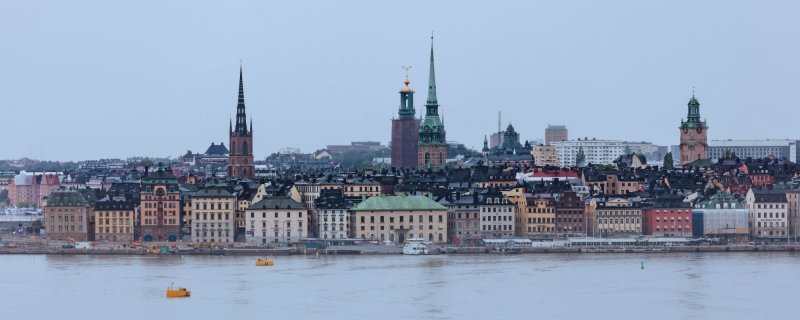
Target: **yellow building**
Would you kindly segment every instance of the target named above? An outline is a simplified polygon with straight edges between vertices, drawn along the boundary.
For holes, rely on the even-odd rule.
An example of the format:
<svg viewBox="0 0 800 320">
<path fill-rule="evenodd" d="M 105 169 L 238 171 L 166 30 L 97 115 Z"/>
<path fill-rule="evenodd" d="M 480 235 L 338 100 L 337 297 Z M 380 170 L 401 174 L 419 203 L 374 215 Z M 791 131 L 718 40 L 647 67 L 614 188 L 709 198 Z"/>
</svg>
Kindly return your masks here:
<svg viewBox="0 0 800 320">
<path fill-rule="evenodd" d="M 94 217 L 95 225 L 95 239 L 100 241 L 123 242 L 130 242 L 134 241 L 134 235 L 136 216 L 136 205 L 134 201 L 123 196 L 117 196 L 115 197 L 107 197 L 95 203 Z"/>
<path fill-rule="evenodd" d="M 538 167 L 550 166 L 554 166 L 559 167 L 560 163 L 558 159 L 558 154 L 555 146 L 549 145 L 539 145 L 533 147 L 531 151 L 534 158 L 535 164 Z"/>
<path fill-rule="evenodd" d="M 543 237 L 555 235 L 555 215 L 556 207 L 554 199 L 548 194 L 540 194 L 538 195 L 526 195 L 523 201 L 519 202 L 516 208 L 515 218 L 516 226 L 516 235 L 522 237 Z"/>
</svg>

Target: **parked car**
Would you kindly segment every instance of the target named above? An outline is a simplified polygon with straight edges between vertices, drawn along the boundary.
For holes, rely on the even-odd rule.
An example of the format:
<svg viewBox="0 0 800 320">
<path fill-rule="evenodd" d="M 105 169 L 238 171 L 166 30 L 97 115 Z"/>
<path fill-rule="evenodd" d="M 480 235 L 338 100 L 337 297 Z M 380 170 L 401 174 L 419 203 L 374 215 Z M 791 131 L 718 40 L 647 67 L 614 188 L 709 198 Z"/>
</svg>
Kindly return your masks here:
<svg viewBox="0 0 800 320">
<path fill-rule="evenodd" d="M 65 244 L 61 246 L 63 247 L 61 248 L 66 248 L 64 249 L 70 248 L 74 248 L 74 246 L 70 244 Z"/>
</svg>

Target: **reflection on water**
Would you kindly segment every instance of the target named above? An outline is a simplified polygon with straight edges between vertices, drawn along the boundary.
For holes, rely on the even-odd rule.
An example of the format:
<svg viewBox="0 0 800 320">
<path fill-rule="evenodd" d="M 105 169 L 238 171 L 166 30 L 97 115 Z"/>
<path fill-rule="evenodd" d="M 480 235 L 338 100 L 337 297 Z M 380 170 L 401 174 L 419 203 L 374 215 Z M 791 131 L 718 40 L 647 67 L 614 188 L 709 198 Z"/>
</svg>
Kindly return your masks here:
<svg viewBox="0 0 800 320">
<path fill-rule="evenodd" d="M 794 293 L 800 286 L 800 255 L 792 253 L 688 253 L 684 254 L 594 254 L 383 256 L 311 256 L 277 257 L 275 267 L 254 267 L 254 257 L 187 256 L 183 257 L 62 256 L 0 256 L 0 316 L 5 319 L 78 319 L 87 314 L 89 318 L 127 319 L 162 319 L 168 317 L 184 319 L 276 318 L 375 319 L 546 319 L 550 318 L 635 319 L 654 316 L 673 319 L 736 319 L 785 318 L 796 314 Z M 192 290 L 192 298 L 166 300 L 163 292 L 172 282 Z"/>
</svg>

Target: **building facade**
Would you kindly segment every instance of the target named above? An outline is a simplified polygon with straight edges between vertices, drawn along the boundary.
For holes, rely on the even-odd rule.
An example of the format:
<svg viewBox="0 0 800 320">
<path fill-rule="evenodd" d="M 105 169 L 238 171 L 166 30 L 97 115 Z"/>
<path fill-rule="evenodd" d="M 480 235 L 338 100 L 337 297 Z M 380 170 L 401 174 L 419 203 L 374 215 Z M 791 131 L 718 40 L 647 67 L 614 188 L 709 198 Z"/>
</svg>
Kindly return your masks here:
<svg viewBox="0 0 800 320">
<path fill-rule="evenodd" d="M 545 146 L 549 145 L 553 142 L 568 141 L 568 130 L 565 125 L 548 125 L 545 130 L 545 140 L 544 144 Z"/>
<path fill-rule="evenodd" d="M 785 159 L 797 164 L 799 148 L 798 147 L 799 140 L 787 139 L 765 140 L 710 140 L 708 147 L 708 159 L 721 159 L 725 157 L 728 152 L 735 154 L 735 156 L 741 159 L 751 158 L 754 159 L 759 159 L 772 156 L 778 159 Z"/>
<path fill-rule="evenodd" d="M 293 243 L 308 237 L 307 229 L 308 227 L 308 210 L 300 203 L 288 197 L 266 197 L 250 206 L 246 211 L 247 227 L 247 243 L 258 245 L 265 245 L 271 243 Z"/>
<path fill-rule="evenodd" d="M 556 212 L 554 199 L 550 195 L 539 194 L 537 195 L 526 195 L 523 200 L 517 204 L 515 223 L 516 229 L 516 236 L 532 238 L 533 237 L 546 237 L 554 235 L 556 231 L 556 224 L 555 220 Z"/>
<path fill-rule="evenodd" d="M 688 112 L 686 121 L 682 121 L 679 128 L 680 132 L 680 156 L 681 164 L 686 165 L 699 160 L 703 160 L 708 158 L 707 151 L 708 151 L 707 134 L 708 127 L 705 121 L 700 119 L 700 104 L 693 94 L 688 104 Z"/>
<path fill-rule="evenodd" d="M 223 185 L 207 185 L 194 193 L 191 198 L 191 214 L 193 217 L 191 220 L 192 242 L 197 243 L 233 243 L 235 240 L 237 197 L 233 194 Z"/>
<path fill-rule="evenodd" d="M 446 164 L 447 152 L 446 132 L 438 111 L 439 106 L 436 93 L 433 46 L 431 47 L 428 95 L 425 106 L 426 110 L 425 116 L 420 125 L 418 133 L 418 148 L 417 159 L 418 167 L 423 168 L 433 168 Z"/>
<path fill-rule="evenodd" d="M 418 238 L 437 243 L 448 243 L 447 220 L 447 208 L 425 196 L 379 196 L 369 198 L 353 207 L 351 216 L 353 229 L 351 236 L 355 238 L 403 243 L 409 238 Z"/>
<path fill-rule="evenodd" d="M 563 193 L 556 203 L 555 220 L 556 234 L 560 236 L 586 236 L 587 222 L 588 224 L 585 214 L 585 204 L 577 194 L 576 192 L 569 191 Z"/>
<path fill-rule="evenodd" d="M 135 240 L 136 202 L 124 196 L 109 196 L 96 202 L 94 210 L 95 232 L 95 239 L 99 241 L 124 242 L 131 242 Z"/>
<path fill-rule="evenodd" d="M 479 196 L 476 192 L 466 195 L 457 194 L 453 200 L 448 205 L 448 237 L 455 245 L 472 246 L 476 246 L 481 236 L 481 226 L 479 212 Z"/>
<path fill-rule="evenodd" d="M 628 199 L 620 198 L 603 199 L 595 198 L 591 204 L 595 209 L 595 216 L 597 228 L 600 235 L 604 237 L 634 236 L 642 234 L 642 210 L 640 205 Z"/>
<path fill-rule="evenodd" d="M 749 212 L 745 205 L 736 200 L 731 194 L 725 193 L 717 193 L 707 201 L 697 204 L 693 209 L 693 220 L 697 221 L 698 218 L 702 220 L 702 231 L 699 235 L 705 237 L 710 237 L 724 239 L 730 243 L 745 243 L 749 241 L 750 228 L 749 223 Z M 701 230 L 693 230 L 696 235 Z"/>
<path fill-rule="evenodd" d="M 142 241 L 168 241 L 173 242 L 180 239 L 180 192 L 177 181 L 177 178 L 170 173 L 159 167 L 155 172 L 151 173 L 146 172 L 146 176 L 142 178 L 142 185 L 140 197 L 140 220 L 139 224 L 141 229 L 140 235 Z"/>
<path fill-rule="evenodd" d="M 683 197 L 672 197 L 666 196 L 661 198 L 656 198 L 654 202 L 651 206 L 642 209 L 642 235 L 682 237 L 693 237 L 692 226 L 692 209 L 689 203 L 682 202 Z"/>
<path fill-rule="evenodd" d="M 391 165 L 396 168 L 416 168 L 418 165 L 418 152 L 417 148 L 420 120 L 415 117 L 415 108 L 413 102 L 414 92 L 409 86 L 409 81 L 407 77 L 404 82 L 405 86 L 400 90 L 400 104 L 398 112 L 398 118 L 392 119 L 391 146 Z"/>
<path fill-rule="evenodd" d="M 228 156 L 228 167 L 227 172 L 229 177 L 253 178 L 255 174 L 255 168 L 253 160 L 253 152 L 252 119 L 248 131 L 247 124 L 243 86 L 242 68 L 240 66 L 240 73 L 238 99 L 236 118 L 236 125 L 230 124 L 229 129 L 229 142 L 230 148 Z"/>
<path fill-rule="evenodd" d="M 639 154 L 647 154 L 653 150 L 657 150 L 657 146 L 647 142 L 631 142 L 615 140 L 581 139 L 577 140 L 570 140 L 550 143 L 557 148 L 556 149 L 560 166 L 565 167 L 573 167 L 577 165 L 576 158 L 579 151 L 583 150 L 585 157 L 585 163 L 598 164 L 611 164 L 627 151 Z"/>
<path fill-rule="evenodd" d="M 746 201 L 750 216 L 751 232 L 752 237 L 757 240 L 763 242 L 776 242 L 788 240 L 788 205 L 785 190 L 779 189 L 764 188 L 760 189 L 756 188 L 751 188 L 746 195 Z"/>
<path fill-rule="evenodd" d="M 481 238 L 512 238 L 515 234 L 515 205 L 508 200 L 499 189 L 493 188 L 486 191 L 482 194 L 479 205 L 480 219 L 480 228 Z"/>
<path fill-rule="evenodd" d="M 536 166 L 540 167 L 549 166 L 560 166 L 558 158 L 558 153 L 555 146 L 549 145 L 537 145 L 532 148 L 532 153 Z"/>
<path fill-rule="evenodd" d="M 76 190 L 59 190 L 51 194 L 44 209 L 43 221 L 46 232 L 47 239 L 73 242 L 76 241 L 94 241 L 93 228 L 90 222 L 90 218 L 93 214 L 93 207 L 81 193 Z"/>
</svg>

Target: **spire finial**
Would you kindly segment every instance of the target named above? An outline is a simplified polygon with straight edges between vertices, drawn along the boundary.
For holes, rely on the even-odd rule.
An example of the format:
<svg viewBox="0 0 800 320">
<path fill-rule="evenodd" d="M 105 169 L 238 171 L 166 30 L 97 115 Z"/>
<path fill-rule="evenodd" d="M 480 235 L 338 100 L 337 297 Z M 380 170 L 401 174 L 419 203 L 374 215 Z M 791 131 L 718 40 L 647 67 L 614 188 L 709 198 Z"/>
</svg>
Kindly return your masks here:
<svg viewBox="0 0 800 320">
<path fill-rule="evenodd" d="M 434 33 L 433 29 L 431 32 L 431 45 L 433 48 Z"/>
<path fill-rule="evenodd" d="M 692 89 L 692 97 L 695 97 L 695 87 L 693 84 Z"/>
</svg>

